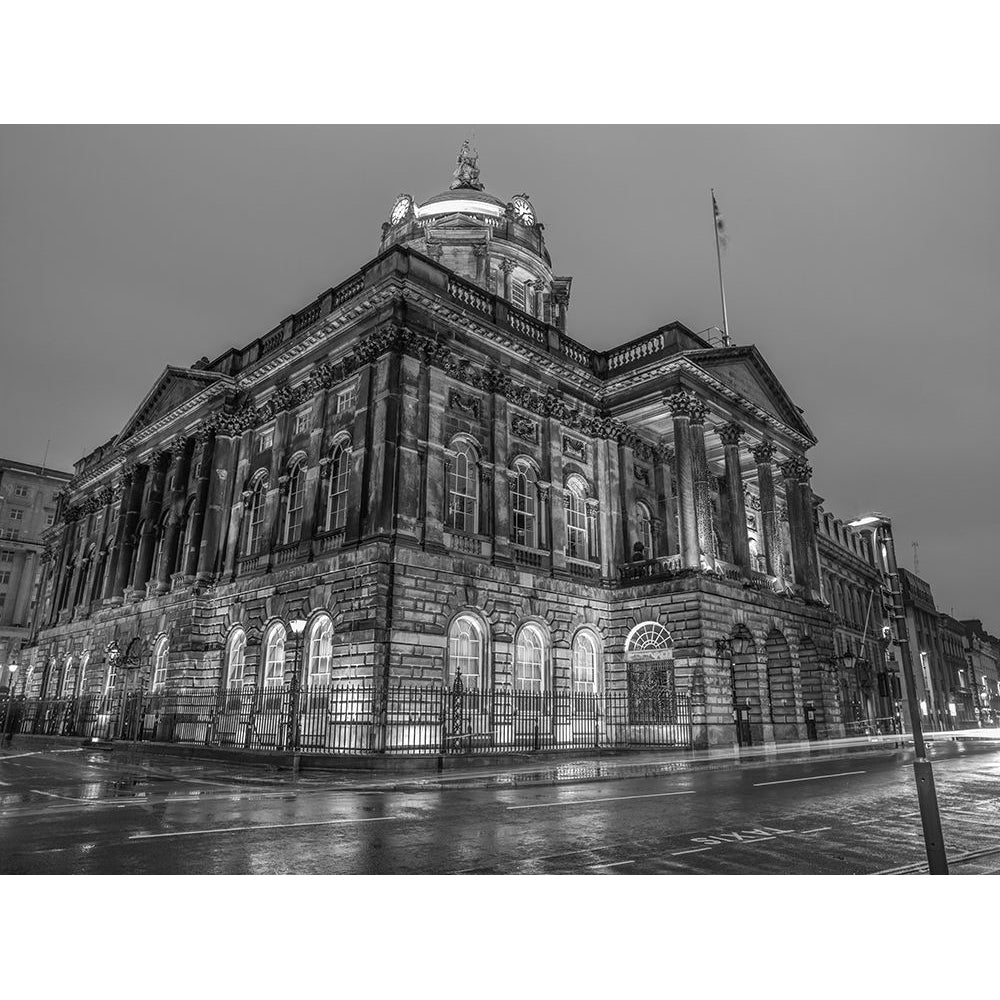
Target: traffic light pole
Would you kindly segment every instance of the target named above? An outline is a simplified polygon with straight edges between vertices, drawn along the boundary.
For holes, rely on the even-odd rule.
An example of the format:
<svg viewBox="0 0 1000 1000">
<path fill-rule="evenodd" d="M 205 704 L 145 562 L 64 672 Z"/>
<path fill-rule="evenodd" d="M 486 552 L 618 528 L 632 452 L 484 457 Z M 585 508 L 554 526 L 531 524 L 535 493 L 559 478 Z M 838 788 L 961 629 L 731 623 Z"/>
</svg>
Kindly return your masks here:
<svg viewBox="0 0 1000 1000">
<path fill-rule="evenodd" d="M 916 691 L 900 582 L 895 553 L 891 523 L 884 519 L 880 524 L 885 544 L 885 556 L 892 594 L 894 618 L 913 737 L 915 758 L 913 765 L 926 852 L 931 875 L 949 875 L 931 762 L 927 758 Z"/>
</svg>

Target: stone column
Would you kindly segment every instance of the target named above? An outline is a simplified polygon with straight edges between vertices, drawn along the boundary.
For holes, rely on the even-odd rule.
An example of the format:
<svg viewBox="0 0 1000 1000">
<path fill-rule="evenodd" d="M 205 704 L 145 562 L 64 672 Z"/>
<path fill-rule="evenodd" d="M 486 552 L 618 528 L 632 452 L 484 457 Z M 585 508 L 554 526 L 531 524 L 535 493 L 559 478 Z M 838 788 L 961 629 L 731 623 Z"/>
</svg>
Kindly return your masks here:
<svg viewBox="0 0 1000 1000">
<path fill-rule="evenodd" d="M 196 434 L 196 451 L 193 459 L 195 484 L 195 501 L 190 513 L 190 527 L 187 550 L 183 555 L 182 569 L 187 583 L 194 579 L 198 571 L 200 547 L 204 527 L 212 465 L 212 455 L 214 448 L 214 431 L 208 426 L 202 426 Z"/>
<path fill-rule="evenodd" d="M 148 468 L 144 465 L 136 465 L 122 474 L 125 491 L 123 502 L 125 506 L 124 516 L 119 515 L 118 536 L 119 542 L 118 547 L 119 553 L 112 598 L 122 599 L 131 576 L 133 557 L 135 550 L 135 534 Z"/>
<path fill-rule="evenodd" d="M 811 470 L 801 457 L 796 456 L 778 465 L 784 480 L 793 564 L 793 575 L 795 583 L 807 589 L 809 588 L 809 565 L 807 517 L 811 522 L 811 515 L 807 515 L 803 503 L 802 492 L 799 487 L 800 479 L 808 479 Z"/>
<path fill-rule="evenodd" d="M 633 557 L 633 548 L 636 540 L 635 523 L 636 498 L 635 493 L 634 449 L 620 440 L 617 447 L 618 467 L 620 472 L 619 481 L 620 504 L 622 512 L 621 528 L 622 532 L 622 547 L 625 561 L 630 562 Z M 651 559 L 651 553 L 644 553 L 644 559 Z"/>
<path fill-rule="evenodd" d="M 563 453 L 560 422 L 555 416 L 549 416 L 541 422 L 540 426 L 543 460 L 547 455 L 549 472 L 548 478 L 552 488 L 549 505 L 550 525 L 549 543 L 553 571 L 556 575 L 566 573 L 566 510 L 570 498 L 565 488 L 563 465 Z"/>
<path fill-rule="evenodd" d="M 34 566 L 36 554 L 26 550 L 22 550 L 15 556 L 15 573 L 18 583 L 17 589 L 14 595 L 12 614 L 12 621 L 14 625 L 25 625 L 24 615 L 30 595 L 32 585 L 35 577 Z M 16 565 L 20 561 L 20 568 Z"/>
<path fill-rule="evenodd" d="M 184 437 L 177 437 L 171 445 L 171 459 L 172 487 L 168 501 L 169 513 L 162 543 L 159 564 L 157 568 L 156 594 L 166 593 L 170 587 L 170 579 L 176 559 L 184 502 L 186 496 L 191 454 L 191 440 Z"/>
<path fill-rule="evenodd" d="M 447 478 L 445 470 L 445 457 L 443 437 L 443 424 L 446 390 L 443 374 L 435 367 L 430 367 L 428 375 L 428 405 L 425 417 L 426 439 L 426 472 L 424 484 L 424 547 L 432 551 L 443 551 L 443 536 L 446 507 Z"/>
<path fill-rule="evenodd" d="M 143 516 L 143 528 L 132 583 L 132 590 L 143 592 L 149 577 L 158 533 L 167 465 L 170 457 L 168 452 L 159 451 L 154 453 L 148 458 L 151 478 Z"/>
<path fill-rule="evenodd" d="M 350 543 L 359 541 L 363 531 L 367 531 L 369 512 L 365 504 L 364 480 L 370 452 L 369 423 L 371 403 L 373 396 L 373 377 L 374 365 L 366 364 L 358 375 L 358 392 L 355 418 L 351 433 L 350 468 L 348 483 L 348 493 L 347 516 L 343 542 Z"/>
<path fill-rule="evenodd" d="M 691 441 L 690 419 L 693 412 L 699 412 L 700 401 L 689 392 L 680 391 L 667 398 L 666 402 L 673 416 L 673 427 L 675 455 L 677 500 L 680 516 L 680 549 L 683 565 L 688 568 L 701 568 L 701 549 L 697 506 L 695 496 L 695 480 L 694 459 Z"/>
<path fill-rule="evenodd" d="M 234 441 L 239 437 L 238 429 L 227 422 L 216 428 L 213 452 L 212 472 L 209 487 L 197 567 L 197 583 L 202 585 L 211 582 L 217 571 L 222 526 L 225 522 L 225 511 Z"/>
<path fill-rule="evenodd" d="M 418 523 L 420 502 L 419 496 L 421 459 L 418 449 L 418 439 L 421 426 L 420 389 L 422 362 L 409 354 L 404 354 L 400 360 L 399 369 L 396 428 L 397 451 L 395 477 L 396 481 L 396 498 L 392 520 L 396 531 L 417 540 L 419 533 Z"/>
<path fill-rule="evenodd" d="M 751 564 L 747 528 L 745 491 L 743 483 L 739 441 L 745 430 L 738 424 L 731 422 L 720 428 L 720 436 L 724 444 L 727 492 L 727 500 L 730 512 L 732 549 L 735 563 L 749 574 Z"/>
<path fill-rule="evenodd" d="M 654 470 L 653 474 L 655 490 L 657 498 L 657 516 L 656 551 L 664 556 L 680 552 L 675 521 L 675 499 L 671 472 L 675 451 L 662 442 L 654 447 Z"/>
<path fill-rule="evenodd" d="M 500 263 L 500 269 L 503 275 L 503 297 L 507 302 L 511 302 L 512 296 L 512 273 L 516 265 L 512 260 L 504 258 Z"/>
<path fill-rule="evenodd" d="M 706 457 L 704 420 L 707 415 L 707 406 L 701 399 L 697 399 L 691 413 L 690 429 L 695 502 L 697 509 L 697 518 L 699 541 L 703 558 L 710 568 L 714 568 L 716 556 L 715 530 L 710 477 Z"/>
<path fill-rule="evenodd" d="M 486 276 L 487 273 L 486 266 L 488 258 L 487 253 L 487 244 L 484 242 L 473 246 L 473 252 L 476 268 L 476 273 L 475 278 L 476 282 L 485 288 L 487 283 Z"/>
<path fill-rule="evenodd" d="M 506 565 L 512 562 L 510 543 L 511 534 L 510 515 L 510 500 L 508 434 L 508 410 L 506 397 L 495 391 L 492 397 L 493 494 L 492 512 L 493 546 L 493 561 L 497 564 Z"/>
<path fill-rule="evenodd" d="M 773 478 L 772 459 L 777 448 L 770 441 L 765 441 L 752 450 L 757 468 L 759 498 L 760 496 L 763 547 L 767 574 L 779 577 L 780 563 L 780 546 L 777 508 Z"/>
<path fill-rule="evenodd" d="M 614 576 L 624 561 L 619 494 L 617 454 L 617 447 L 606 439 L 598 436 L 594 436 L 596 484 L 608 516 L 599 519 L 599 530 L 602 571 L 602 575 L 609 578 Z"/>
</svg>

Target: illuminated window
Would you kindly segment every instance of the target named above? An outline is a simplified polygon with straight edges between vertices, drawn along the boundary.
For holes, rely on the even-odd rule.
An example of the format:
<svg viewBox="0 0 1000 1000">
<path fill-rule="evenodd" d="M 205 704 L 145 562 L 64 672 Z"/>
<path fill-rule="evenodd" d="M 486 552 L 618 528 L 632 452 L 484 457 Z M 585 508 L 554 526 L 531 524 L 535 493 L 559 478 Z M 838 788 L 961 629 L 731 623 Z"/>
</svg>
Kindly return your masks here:
<svg viewBox="0 0 1000 1000">
<path fill-rule="evenodd" d="M 336 398 L 336 413 L 354 412 L 356 408 L 357 392 L 357 385 L 356 383 L 339 391 Z"/>
<path fill-rule="evenodd" d="M 151 689 L 154 692 L 161 689 L 165 686 L 167 676 L 168 658 L 168 640 L 166 636 L 162 636 L 158 641 L 154 650 L 154 666 Z"/>
<path fill-rule="evenodd" d="M 75 689 L 75 693 L 83 694 L 85 692 L 86 674 L 89 663 L 90 656 L 90 652 L 85 652 L 81 659 L 76 680 Z"/>
<path fill-rule="evenodd" d="M 297 435 L 305 432 L 309 429 L 310 419 L 310 414 L 308 409 L 297 414 L 295 418 L 293 434 Z"/>
<path fill-rule="evenodd" d="M 512 523 L 513 539 L 515 543 L 533 548 L 538 547 L 537 517 L 537 485 L 536 474 L 529 463 L 522 460 L 515 464 L 512 498 Z"/>
<path fill-rule="evenodd" d="M 252 488 L 252 493 L 249 501 L 248 522 L 246 545 L 246 555 L 252 555 L 260 548 L 263 539 L 264 527 L 264 519 L 266 496 L 266 481 L 261 478 Z M 193 517 L 188 520 L 193 522 Z"/>
<path fill-rule="evenodd" d="M 649 559 L 654 559 L 652 514 L 648 506 L 640 501 L 636 506 L 635 511 L 637 530 L 637 539 L 642 543 L 644 558 Z"/>
<path fill-rule="evenodd" d="M 334 451 L 330 465 L 326 518 L 326 530 L 334 530 L 345 526 L 348 507 L 348 495 L 350 468 L 350 448 L 342 443 Z"/>
<path fill-rule="evenodd" d="M 586 486 L 579 477 L 574 477 L 569 480 L 566 489 L 566 556 L 583 560 L 589 557 L 586 500 Z"/>
<path fill-rule="evenodd" d="M 591 633 L 584 631 L 577 634 L 573 644 L 572 673 L 572 686 L 574 693 L 598 693 L 598 657 L 597 644 L 594 637 Z"/>
<path fill-rule="evenodd" d="M 227 688 L 240 688 L 244 684 L 245 672 L 246 635 L 242 628 L 236 628 L 230 636 L 228 644 L 227 657 Z"/>
<path fill-rule="evenodd" d="M 542 694 L 544 688 L 546 645 L 545 639 L 540 629 L 533 625 L 526 625 L 519 632 L 516 645 L 515 656 L 514 685 L 515 690 Z"/>
<path fill-rule="evenodd" d="M 289 481 L 287 485 L 288 490 L 284 528 L 284 543 L 289 544 L 300 540 L 305 494 L 306 468 L 304 460 L 296 463 L 290 474 Z"/>
<path fill-rule="evenodd" d="M 54 522 L 54 514 L 50 513 L 46 513 L 46 527 L 52 526 Z"/>
<path fill-rule="evenodd" d="M 285 661 L 285 628 L 281 623 L 275 623 L 268 632 L 266 637 L 263 687 L 270 687 L 280 686 L 284 683 Z"/>
<path fill-rule="evenodd" d="M 478 468 L 475 454 L 469 445 L 461 445 L 450 463 L 448 478 L 448 494 L 447 523 L 449 528 L 463 532 L 474 533 L 477 528 L 478 486 Z"/>
<path fill-rule="evenodd" d="M 626 639 L 625 648 L 627 652 L 662 650 L 665 657 L 671 658 L 673 643 L 669 632 L 664 626 L 656 622 L 644 622 L 632 629 Z"/>
<path fill-rule="evenodd" d="M 313 685 L 325 685 L 330 683 L 331 677 L 333 634 L 333 627 L 332 620 L 324 614 L 316 620 L 311 629 L 308 647 L 307 678 L 307 683 Z"/>
<path fill-rule="evenodd" d="M 449 683 L 453 684 L 456 677 L 461 675 L 463 686 L 467 689 L 479 689 L 484 675 L 483 665 L 484 641 L 479 623 L 472 616 L 463 615 L 455 620 L 449 629 L 448 648 L 448 667 Z"/>
<path fill-rule="evenodd" d="M 67 690 L 72 690 L 71 679 L 75 679 L 74 664 L 73 656 L 68 656 L 64 662 L 63 669 L 61 673 L 55 694 L 57 698 L 62 698 Z"/>
<path fill-rule="evenodd" d="M 114 664 L 109 662 L 105 680 L 104 693 L 109 694 L 113 691 L 117 680 L 117 670 Z"/>
<path fill-rule="evenodd" d="M 274 436 L 274 430 L 272 426 L 268 428 L 260 431 L 257 438 L 257 451 L 263 451 L 268 450 L 273 446 Z"/>
</svg>

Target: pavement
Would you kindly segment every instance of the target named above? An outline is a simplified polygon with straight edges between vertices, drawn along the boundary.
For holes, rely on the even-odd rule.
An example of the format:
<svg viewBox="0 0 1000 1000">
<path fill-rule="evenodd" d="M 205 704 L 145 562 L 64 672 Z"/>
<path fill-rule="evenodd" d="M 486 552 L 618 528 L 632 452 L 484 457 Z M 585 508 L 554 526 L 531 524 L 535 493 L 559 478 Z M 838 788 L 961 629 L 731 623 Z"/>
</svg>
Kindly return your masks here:
<svg viewBox="0 0 1000 1000">
<path fill-rule="evenodd" d="M 909 747 L 883 737 L 742 751 L 665 752 L 598 758 L 585 757 L 413 776 L 278 772 L 242 764 L 177 759 L 136 751 L 38 747 L 20 739 L 0 756 L 0 873 L 541 873 L 920 874 L 925 867 Z M 965 736 L 936 737 L 930 748 L 953 874 L 1000 873 L 1000 742 L 978 730 Z"/>
</svg>

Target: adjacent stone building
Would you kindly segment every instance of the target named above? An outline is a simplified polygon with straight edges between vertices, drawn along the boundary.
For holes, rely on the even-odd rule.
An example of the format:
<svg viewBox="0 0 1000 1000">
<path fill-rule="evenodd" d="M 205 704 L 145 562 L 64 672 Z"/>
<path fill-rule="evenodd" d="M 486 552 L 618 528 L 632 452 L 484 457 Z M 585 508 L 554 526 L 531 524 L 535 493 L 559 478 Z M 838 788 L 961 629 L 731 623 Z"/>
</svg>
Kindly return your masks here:
<svg viewBox="0 0 1000 1000">
<path fill-rule="evenodd" d="M 676 321 L 607 351 L 591 350 L 568 334 L 572 279 L 555 273 L 535 208 L 525 194 L 502 200 L 483 190 L 474 153 L 463 147 L 451 189 L 422 202 L 401 194 L 389 210 L 378 257 L 248 345 L 186 368 L 167 367 L 119 433 L 78 463 L 51 533 L 29 694 L 102 692 L 124 682 L 104 659 L 110 640 L 135 651 L 136 683 L 156 690 L 199 691 L 283 684 L 294 656 L 287 623 L 305 618 L 303 681 L 308 685 L 373 683 L 444 687 L 529 691 L 674 690 L 690 697 L 695 745 L 732 743 L 738 722 L 753 743 L 842 732 L 833 623 L 823 591 L 808 452 L 817 439 L 759 351 L 753 346 L 719 347 Z M 868 586 L 864 557 L 852 547 L 846 579 Z"/>
<path fill-rule="evenodd" d="M 970 678 L 981 723 L 985 726 L 996 726 L 1000 721 L 1000 639 L 986 631 L 980 619 L 970 619 L 960 622 L 965 634 L 965 649 Z"/>
<path fill-rule="evenodd" d="M 27 642 L 35 609 L 40 562 L 43 553 L 42 534 L 55 521 L 56 507 L 55 494 L 69 483 L 70 474 L 20 462 L 0 459 L 0 691 L 8 687 L 10 663 L 19 663 L 21 646 Z"/>
</svg>

